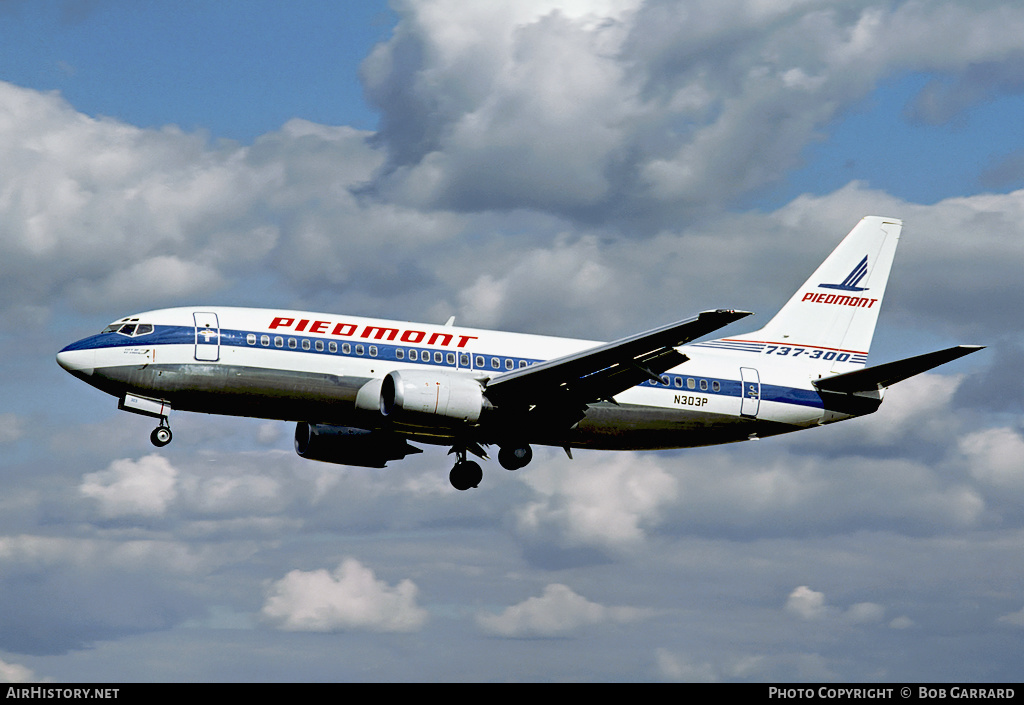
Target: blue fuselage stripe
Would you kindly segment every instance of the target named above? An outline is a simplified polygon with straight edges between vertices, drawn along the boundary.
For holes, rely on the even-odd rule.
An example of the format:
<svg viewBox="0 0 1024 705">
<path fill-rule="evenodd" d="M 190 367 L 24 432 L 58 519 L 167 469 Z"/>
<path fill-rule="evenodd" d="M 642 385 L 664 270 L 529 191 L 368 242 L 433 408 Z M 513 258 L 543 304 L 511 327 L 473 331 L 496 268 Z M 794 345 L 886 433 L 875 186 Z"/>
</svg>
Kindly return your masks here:
<svg viewBox="0 0 1024 705">
<path fill-rule="evenodd" d="M 501 373 L 543 360 L 466 350 L 439 350 L 435 348 L 400 345 L 373 339 L 343 339 L 288 335 L 252 331 L 220 330 L 219 346 L 364 359 L 376 359 L 391 362 L 477 370 L 492 373 Z M 90 336 L 67 346 L 61 351 L 88 350 L 123 347 L 156 347 L 166 345 L 192 345 L 196 343 L 196 328 L 189 326 L 156 326 L 153 333 L 132 337 L 113 332 Z M 637 386 L 659 388 L 680 393 L 730 397 L 740 397 L 743 392 L 741 380 L 664 373 L 660 375 L 662 382 L 646 381 Z M 823 408 L 822 400 L 817 391 L 762 383 L 760 387 L 760 400 L 817 408 Z M 270 338 L 270 345 L 261 344 L 264 337 Z M 441 352 L 441 362 L 436 362 L 434 355 Z M 469 365 L 461 364 L 465 359 L 460 356 L 468 356 Z M 282 340 L 282 347 L 275 344 L 276 337 Z M 376 355 L 368 354 L 371 347 L 376 349 Z M 303 341 L 308 341 L 308 349 L 303 349 Z M 214 346 L 217 341 L 212 339 L 208 345 Z M 477 366 L 478 358 L 486 364 Z M 331 342 L 336 344 L 335 351 L 331 350 Z M 414 351 L 418 360 L 410 359 Z M 322 349 L 316 349 L 319 340 Z M 347 343 L 350 352 L 344 351 Z M 495 368 L 491 361 L 498 361 Z M 356 353 L 361 347 L 363 354 Z"/>
</svg>

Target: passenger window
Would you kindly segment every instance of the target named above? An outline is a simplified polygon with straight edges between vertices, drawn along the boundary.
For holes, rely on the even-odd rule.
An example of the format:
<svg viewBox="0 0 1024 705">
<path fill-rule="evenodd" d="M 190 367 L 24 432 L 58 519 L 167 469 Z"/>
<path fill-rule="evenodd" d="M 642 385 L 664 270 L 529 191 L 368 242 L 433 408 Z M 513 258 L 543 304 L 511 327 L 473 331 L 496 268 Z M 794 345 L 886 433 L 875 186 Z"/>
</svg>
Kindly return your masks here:
<svg viewBox="0 0 1024 705">
<path fill-rule="evenodd" d="M 324 350 L 324 344 L 322 340 L 319 340 L 315 341 L 315 350 L 318 352 L 323 352 Z"/>
<path fill-rule="evenodd" d="M 702 379 L 701 381 L 700 379 L 700 389 L 703 391 L 707 391 L 708 387 L 708 383 L 707 380 Z"/>
<path fill-rule="evenodd" d="M 448 365 L 454 365 L 455 363 L 455 354 L 452 352 L 450 352 L 446 354 L 446 361 Z"/>
<path fill-rule="evenodd" d="M 466 353 L 461 353 L 459 357 L 459 365 L 462 367 L 469 367 L 470 361 L 469 355 Z"/>
<path fill-rule="evenodd" d="M 293 338 L 289 338 L 288 341 L 288 347 L 291 349 L 296 349 L 297 347 L 297 340 Z"/>
<path fill-rule="evenodd" d="M 481 369 L 485 367 L 485 358 L 482 356 L 477 356 L 475 359 L 475 368 Z"/>
<path fill-rule="evenodd" d="M 713 391 L 716 392 L 720 392 L 721 384 L 717 381 L 713 381 L 712 386 Z"/>
<path fill-rule="evenodd" d="M 307 351 L 311 349 L 311 345 L 309 340 L 307 339 L 303 339 L 301 345 L 303 350 Z"/>
<path fill-rule="evenodd" d="M 369 349 L 369 355 L 372 357 L 377 357 L 378 353 L 378 349 L 377 346 L 370 346 Z"/>
<path fill-rule="evenodd" d="M 668 376 L 662 376 L 661 379 L 661 383 L 665 386 L 670 386 L 670 381 Z"/>
<path fill-rule="evenodd" d="M 255 345 L 257 339 L 255 334 L 247 334 L 246 339 L 248 345 Z"/>
<path fill-rule="evenodd" d="M 405 352 L 404 349 L 398 348 L 400 349 L 396 349 L 395 353 L 397 361 L 398 360 L 404 360 L 405 356 Z"/>
<path fill-rule="evenodd" d="M 355 347 L 355 354 L 359 356 L 365 355 L 364 354 L 365 350 L 363 345 L 358 343 Z"/>
<path fill-rule="evenodd" d="M 511 359 L 506 359 L 505 362 L 505 366 L 506 370 L 510 370 L 514 369 L 514 361 Z"/>
<path fill-rule="evenodd" d="M 519 368 L 521 369 L 527 367 L 528 364 L 526 360 L 520 360 L 519 363 Z"/>
<path fill-rule="evenodd" d="M 332 341 L 328 343 L 328 348 L 330 353 L 335 354 L 338 352 L 338 347 L 336 342 Z"/>
<path fill-rule="evenodd" d="M 683 384 L 682 378 L 680 377 L 675 377 L 674 380 L 674 386 L 677 388 L 682 388 Z"/>
<path fill-rule="evenodd" d="M 409 357 L 410 361 L 418 361 L 418 351 L 414 349 L 409 350 Z"/>
<path fill-rule="evenodd" d="M 342 350 L 343 354 L 347 355 L 351 354 L 351 345 L 348 343 L 343 343 L 342 348 Z"/>
<path fill-rule="evenodd" d="M 283 337 L 279 336 L 276 336 L 274 340 L 275 347 L 280 348 L 282 348 L 284 344 Z"/>
<path fill-rule="evenodd" d="M 270 345 L 270 339 L 269 335 L 262 335 L 260 339 L 260 342 L 262 346 L 267 347 Z"/>
<path fill-rule="evenodd" d="M 500 360 L 497 358 L 493 358 L 492 356 L 491 361 L 491 367 L 494 369 L 500 369 Z"/>
<path fill-rule="evenodd" d="M 443 355 L 441 352 L 437 351 L 434 354 L 434 362 L 439 364 L 443 362 Z"/>
<path fill-rule="evenodd" d="M 687 388 L 691 390 L 695 389 L 695 380 L 692 378 L 687 378 Z"/>
</svg>

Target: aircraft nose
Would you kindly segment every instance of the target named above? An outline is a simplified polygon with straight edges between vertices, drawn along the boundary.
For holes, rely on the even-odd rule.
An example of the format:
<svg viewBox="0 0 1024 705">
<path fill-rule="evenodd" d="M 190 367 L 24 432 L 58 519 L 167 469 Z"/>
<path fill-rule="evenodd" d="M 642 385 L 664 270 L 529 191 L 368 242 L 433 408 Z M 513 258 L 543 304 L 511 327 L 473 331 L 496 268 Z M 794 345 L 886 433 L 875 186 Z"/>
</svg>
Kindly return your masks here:
<svg viewBox="0 0 1024 705">
<path fill-rule="evenodd" d="M 90 376 L 93 374 L 95 353 L 93 350 L 74 349 L 73 344 L 58 352 L 56 358 L 58 364 L 64 369 L 72 374 Z"/>
</svg>

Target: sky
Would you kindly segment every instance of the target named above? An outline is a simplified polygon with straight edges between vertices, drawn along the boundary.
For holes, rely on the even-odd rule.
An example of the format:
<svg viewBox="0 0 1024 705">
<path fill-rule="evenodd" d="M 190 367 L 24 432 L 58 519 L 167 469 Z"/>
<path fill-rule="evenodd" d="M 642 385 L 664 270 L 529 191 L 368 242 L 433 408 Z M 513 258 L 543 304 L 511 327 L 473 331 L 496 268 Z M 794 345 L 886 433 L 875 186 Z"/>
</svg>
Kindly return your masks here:
<svg viewBox="0 0 1024 705">
<path fill-rule="evenodd" d="M 992 0 L 572 0 L 347 2 L 0 0 L 0 681 L 904 681 L 1020 681 L 1024 673 L 1024 383 L 1024 291 L 1024 5 Z M 609 340 L 716 308 L 752 309 L 761 326 L 864 214 L 902 218 L 904 227 L 869 365 L 962 343 L 987 345 L 984 351 L 894 386 L 875 415 L 789 436 L 705 449 L 609 453 L 537 448 L 531 465 L 512 474 L 489 462 L 480 488 L 462 494 L 449 487 L 446 449 L 432 448 L 382 470 L 321 464 L 296 457 L 287 423 L 178 413 L 173 444 L 157 451 L 149 442 L 151 420 L 117 411 L 115 400 L 65 374 L 53 360 L 58 349 L 130 313 L 168 306 L 243 305 L 385 317 Z"/>
</svg>

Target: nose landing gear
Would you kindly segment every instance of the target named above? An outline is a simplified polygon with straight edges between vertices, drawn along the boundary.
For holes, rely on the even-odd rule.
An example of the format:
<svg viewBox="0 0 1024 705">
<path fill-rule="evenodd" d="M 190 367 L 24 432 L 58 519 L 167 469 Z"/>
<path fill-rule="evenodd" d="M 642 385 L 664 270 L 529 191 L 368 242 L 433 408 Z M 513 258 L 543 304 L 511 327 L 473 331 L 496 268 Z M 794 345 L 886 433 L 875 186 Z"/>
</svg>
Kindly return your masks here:
<svg viewBox="0 0 1024 705">
<path fill-rule="evenodd" d="M 157 447 L 163 447 L 170 443 L 172 439 L 172 433 L 166 417 L 162 417 L 159 426 L 151 432 L 150 439 L 153 445 Z"/>
</svg>

